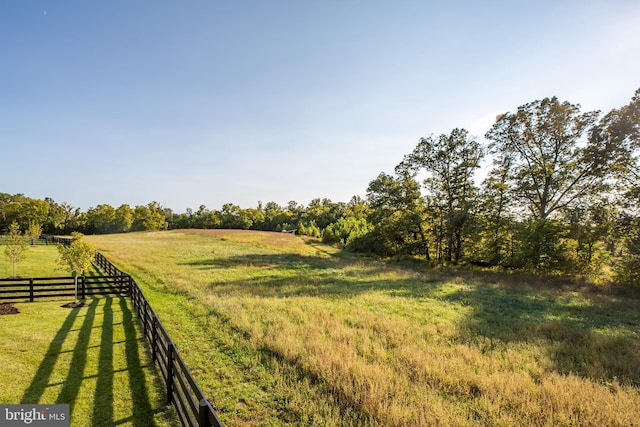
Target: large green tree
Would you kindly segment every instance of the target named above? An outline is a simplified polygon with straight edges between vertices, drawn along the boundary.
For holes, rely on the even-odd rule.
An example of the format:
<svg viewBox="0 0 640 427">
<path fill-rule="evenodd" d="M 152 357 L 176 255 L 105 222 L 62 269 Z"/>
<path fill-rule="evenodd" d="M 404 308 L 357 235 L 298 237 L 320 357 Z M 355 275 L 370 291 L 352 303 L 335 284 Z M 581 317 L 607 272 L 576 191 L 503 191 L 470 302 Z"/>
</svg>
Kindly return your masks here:
<svg viewBox="0 0 640 427">
<path fill-rule="evenodd" d="M 554 97 L 525 104 L 519 107 L 516 112 L 500 115 L 485 137 L 490 140 L 490 151 L 504 164 L 509 164 L 508 182 L 518 203 L 522 203 L 535 218 L 544 219 L 590 193 L 602 187 L 603 180 L 614 157 L 597 141 L 590 139 L 583 143 L 585 137 L 594 125 L 598 116 L 597 112 L 581 113 L 579 105 L 563 102 Z"/>
<path fill-rule="evenodd" d="M 420 139 L 413 152 L 406 156 L 398 168 L 399 172 L 406 170 L 413 173 L 426 175 L 424 183 L 430 205 L 437 214 L 438 241 L 443 250 L 437 256 L 448 261 L 460 261 L 464 253 L 464 241 L 469 236 L 472 219 L 472 212 L 477 200 L 477 190 L 474 184 L 474 175 L 484 155 L 483 148 L 475 138 L 471 137 L 465 129 L 455 129 L 448 135 L 442 134 L 436 138 L 432 136 Z"/>
<path fill-rule="evenodd" d="M 430 254 L 425 203 L 420 192 L 420 186 L 410 173 L 402 172 L 393 176 L 382 172 L 369 185 L 367 191 L 367 197 L 371 212 L 368 218 L 375 228 L 367 235 L 366 244 L 360 242 L 360 247 L 363 248 L 368 245 L 370 251 L 386 256 L 401 254 L 417 254 L 424 255 L 426 259 L 430 259 Z"/>
<path fill-rule="evenodd" d="M 490 149 L 499 164 L 507 166 L 505 183 L 509 186 L 515 204 L 524 208 L 520 213 L 520 220 L 527 222 L 521 232 L 521 246 L 526 246 L 526 264 L 534 267 L 559 265 L 562 252 L 558 244 L 561 239 L 562 227 L 556 222 L 550 223 L 550 219 L 557 219 L 561 211 L 582 203 L 592 195 L 607 190 L 607 177 L 614 159 L 614 154 L 602 140 L 588 137 L 598 120 L 598 112 L 581 112 L 579 105 L 563 102 L 554 97 L 528 103 L 519 107 L 516 112 L 500 115 L 485 137 L 491 141 Z"/>
</svg>

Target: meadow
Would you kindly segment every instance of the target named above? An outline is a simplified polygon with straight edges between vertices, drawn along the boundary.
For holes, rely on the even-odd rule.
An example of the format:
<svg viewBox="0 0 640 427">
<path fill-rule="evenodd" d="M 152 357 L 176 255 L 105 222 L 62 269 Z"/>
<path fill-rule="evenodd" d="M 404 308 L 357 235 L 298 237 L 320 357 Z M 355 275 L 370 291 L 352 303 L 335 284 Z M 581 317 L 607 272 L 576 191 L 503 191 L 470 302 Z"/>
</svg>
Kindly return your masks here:
<svg viewBox="0 0 640 427">
<path fill-rule="evenodd" d="M 70 404 L 72 426 L 174 426 L 177 421 L 174 412 L 166 407 L 166 397 L 163 384 L 155 367 L 132 304 L 125 298 L 102 297 L 86 300 L 87 307 L 69 309 L 60 306 L 69 301 L 43 300 L 30 303 L 13 303 L 20 313 L 0 315 L 0 364 L 3 368 L 0 404 Z M 23 277 L 69 276 L 68 272 L 56 268 L 58 253 L 55 246 L 38 245 L 29 248 L 23 261 L 19 262 L 16 273 Z M 12 267 L 3 253 L 0 257 L 0 274 L 11 275 Z M 98 274 L 95 269 L 88 274 Z"/>
<path fill-rule="evenodd" d="M 311 240 L 283 233 L 219 230 L 187 230 L 87 237 L 108 259 L 135 277 L 168 330 L 200 385 L 211 399 L 223 422 L 230 426 L 263 425 L 374 425 L 397 426 L 426 425 L 461 426 L 632 425 L 640 419 L 640 304 L 638 296 L 582 286 L 579 282 L 498 272 L 457 269 L 431 269 L 418 262 L 391 262 L 357 256 Z"/>
</svg>

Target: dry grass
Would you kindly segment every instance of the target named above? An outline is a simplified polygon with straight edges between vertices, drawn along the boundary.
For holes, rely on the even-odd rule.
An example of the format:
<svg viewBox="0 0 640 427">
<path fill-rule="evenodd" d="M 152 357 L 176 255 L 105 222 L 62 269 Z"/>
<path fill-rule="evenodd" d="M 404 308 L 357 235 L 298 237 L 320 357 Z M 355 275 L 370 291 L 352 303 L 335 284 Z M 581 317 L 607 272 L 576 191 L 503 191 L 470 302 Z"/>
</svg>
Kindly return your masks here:
<svg viewBox="0 0 640 427">
<path fill-rule="evenodd" d="M 483 425 L 491 426 L 632 425 L 640 419 L 640 300 L 579 289 L 573 285 L 546 284 L 504 274 L 429 270 L 415 264 L 409 266 L 364 259 L 288 234 L 215 230 L 135 234 L 91 237 L 91 241 L 109 258 L 138 279 L 208 395 L 212 397 L 226 425 L 444 425 L 448 426 Z"/>
</svg>

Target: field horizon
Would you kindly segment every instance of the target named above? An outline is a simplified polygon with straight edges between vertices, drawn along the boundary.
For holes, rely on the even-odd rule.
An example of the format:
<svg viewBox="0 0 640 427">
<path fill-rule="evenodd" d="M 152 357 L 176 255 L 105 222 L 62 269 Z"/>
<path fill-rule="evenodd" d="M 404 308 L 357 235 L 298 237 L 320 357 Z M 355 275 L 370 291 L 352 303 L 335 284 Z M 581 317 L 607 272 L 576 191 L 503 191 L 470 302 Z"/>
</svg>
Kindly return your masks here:
<svg viewBox="0 0 640 427">
<path fill-rule="evenodd" d="M 284 233 L 231 230 L 175 230 L 86 237 L 112 262 L 135 277 L 226 425 L 595 425 L 629 425 L 640 418 L 640 302 L 636 296 L 622 296 L 556 279 L 550 284 L 539 278 L 471 270 L 429 269 L 418 263 L 392 262 L 349 254 L 315 240 Z"/>
</svg>

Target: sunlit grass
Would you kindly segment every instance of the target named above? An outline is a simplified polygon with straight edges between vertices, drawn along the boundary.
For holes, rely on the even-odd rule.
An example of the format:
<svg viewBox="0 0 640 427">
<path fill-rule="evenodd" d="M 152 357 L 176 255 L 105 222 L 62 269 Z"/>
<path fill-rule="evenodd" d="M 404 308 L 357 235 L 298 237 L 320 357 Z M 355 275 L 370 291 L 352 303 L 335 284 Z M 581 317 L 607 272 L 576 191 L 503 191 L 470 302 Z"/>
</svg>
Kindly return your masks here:
<svg viewBox="0 0 640 427">
<path fill-rule="evenodd" d="M 405 265 L 366 259 L 288 234 L 215 230 L 211 232 L 167 232 L 89 237 L 106 256 L 137 279 L 225 423 L 234 425 L 630 425 L 640 419 L 640 303 L 637 297 L 624 297 L 582 290 L 570 284 L 548 284 L 536 278 L 487 272 L 431 270 L 417 264 Z"/>
<path fill-rule="evenodd" d="M 127 425 L 132 426 L 175 425 L 176 421 L 171 412 L 166 410 L 163 386 L 157 374 L 129 302 L 122 298 L 100 298 L 87 301 L 88 307 L 70 309 L 61 307 L 61 302 L 38 302 L 13 304 L 20 310 L 19 314 L 0 316 L 0 364 L 3 368 L 2 386 L 0 390 L 0 404 L 50 404 L 57 403 L 71 405 L 71 426 L 100 426 Z"/>
<path fill-rule="evenodd" d="M 29 245 L 22 260 L 16 263 L 16 276 L 28 278 L 33 277 L 68 276 L 71 274 L 57 267 L 56 261 L 58 258 L 58 252 L 55 245 Z M 0 242 L 0 278 L 12 277 L 13 273 L 13 264 L 6 256 L 4 252 L 5 247 L 4 242 Z"/>
</svg>

